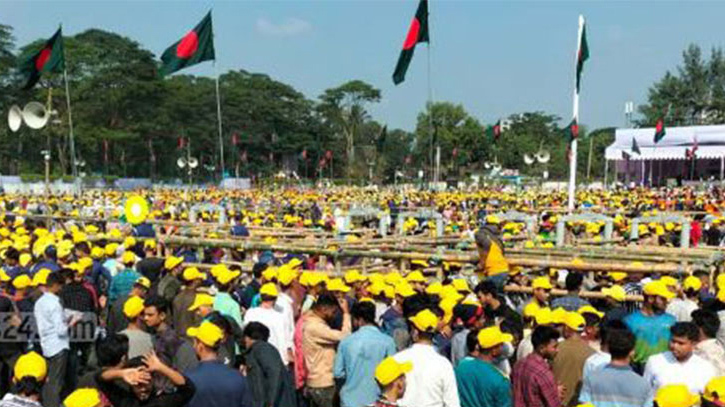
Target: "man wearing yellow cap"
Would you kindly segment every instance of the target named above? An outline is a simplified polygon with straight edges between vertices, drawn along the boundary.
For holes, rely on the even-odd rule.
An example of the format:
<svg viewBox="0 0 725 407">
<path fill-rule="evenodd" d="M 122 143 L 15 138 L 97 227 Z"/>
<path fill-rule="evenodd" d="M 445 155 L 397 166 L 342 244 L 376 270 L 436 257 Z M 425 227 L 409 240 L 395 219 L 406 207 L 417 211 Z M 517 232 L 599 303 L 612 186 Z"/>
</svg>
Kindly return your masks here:
<svg viewBox="0 0 725 407">
<path fill-rule="evenodd" d="M 0 406 L 5 407 L 42 407 L 40 402 L 43 384 L 47 375 L 47 364 L 44 358 L 37 353 L 33 352 L 29 352 L 19 357 L 14 367 L 11 388 L 0 401 Z"/>
<path fill-rule="evenodd" d="M 434 347 L 432 342 L 440 322 L 439 318 L 429 309 L 423 309 L 408 319 L 411 326 L 411 336 L 414 343 L 411 347 L 398 353 L 394 357 L 398 363 L 412 363 L 413 369 L 407 376 L 407 390 L 404 397 L 400 400 L 400 404 L 407 407 L 424 406 L 458 407 L 460 404 L 455 375 L 450 361 L 438 353 Z"/>
<path fill-rule="evenodd" d="M 513 336 L 502 332 L 499 327 L 494 325 L 480 330 L 477 335 L 475 354 L 477 356 L 470 355 L 459 362 L 455 369 L 455 373 L 461 405 L 465 406 L 486 407 L 512 407 L 510 382 L 495 365 L 503 355 L 503 343 L 509 343 L 513 340 Z"/>
<path fill-rule="evenodd" d="M 162 272 L 162 276 L 158 283 L 157 293 L 171 303 L 181 289 L 182 285 L 180 278 L 183 268 L 184 259 L 182 257 L 170 256 L 165 258 Z"/>
<path fill-rule="evenodd" d="M 144 329 L 142 314 L 144 310 L 144 302 L 143 298 L 136 296 L 132 296 L 127 299 L 123 307 L 123 312 L 128 322 L 126 329 L 118 333 L 124 335 L 129 338 L 129 346 L 128 359 L 144 355 L 153 349 L 152 337 Z"/>
<path fill-rule="evenodd" d="M 565 386 L 567 390 L 562 401 L 566 406 L 579 395 L 575 392 L 581 385 L 582 374 L 584 365 L 588 357 L 596 352 L 592 349 L 582 335 L 586 325 L 585 318 L 577 312 L 567 312 L 564 318 L 563 325 L 563 335 L 565 339 L 559 346 L 558 352 L 552 364 L 552 369 L 557 380 Z"/>
<path fill-rule="evenodd" d="M 201 272 L 195 267 L 186 267 L 181 275 L 185 285 L 172 301 L 173 319 L 173 326 L 179 333 L 186 332 L 191 327 L 202 321 L 194 311 L 189 311 L 189 309 L 194 302 L 198 289 L 202 284 L 206 278 L 206 274 Z"/>
<path fill-rule="evenodd" d="M 128 295 L 132 288 L 135 282 L 141 275 L 135 270 L 135 266 L 137 259 L 136 255 L 131 250 L 126 250 L 123 254 L 121 259 L 124 269 L 113 277 L 109 290 L 109 300 L 111 303 Z"/>
<path fill-rule="evenodd" d="M 392 357 L 388 357 L 379 363 L 375 370 L 375 380 L 380 388 L 380 396 L 376 402 L 369 406 L 374 407 L 395 407 L 399 406 L 398 402 L 404 395 L 406 391 L 406 374 L 410 372 L 413 367 L 411 362 L 399 363 Z"/>
<path fill-rule="evenodd" d="M 501 289 L 507 280 L 509 271 L 509 265 L 504 256 L 504 248 L 503 243 L 500 237 L 500 232 L 498 228 L 498 219 L 492 219 L 477 232 L 475 238 L 479 256 L 479 263 L 478 268 L 482 275 L 489 278 Z"/>
<path fill-rule="evenodd" d="M 699 308 L 698 301 L 702 284 L 701 280 L 694 276 L 689 276 L 684 280 L 681 291 L 678 294 L 678 296 L 672 299 L 667 306 L 666 312 L 674 316 L 678 322 L 688 322 L 692 320 L 691 314 L 695 310 Z"/>
<path fill-rule="evenodd" d="M 649 357 L 667 350 L 670 338 L 670 327 L 675 324 L 676 320 L 673 316 L 665 312 L 667 302 L 675 296 L 661 281 L 653 281 L 646 284 L 643 289 L 644 299 L 641 309 L 624 317 L 624 322 L 635 335 L 637 342 L 633 363 L 637 366 L 637 370 L 641 372 Z"/>
<path fill-rule="evenodd" d="M 123 297 L 118 299 L 109 306 L 108 317 L 106 329 L 109 334 L 112 334 L 126 328 L 128 322 L 124 313 L 124 305 L 129 298 L 135 296 L 146 299 L 148 291 L 151 286 L 150 281 L 145 277 L 139 277 L 134 284 L 128 296 Z"/>
<path fill-rule="evenodd" d="M 275 305 L 279 292 L 275 284 L 270 282 L 263 285 L 260 289 L 260 294 L 261 302 L 259 306 L 247 310 L 244 316 L 242 328 L 251 322 L 259 322 L 266 326 L 269 330 L 270 334 L 268 342 L 278 350 L 283 363 L 287 366 L 294 358 L 293 352 L 294 346 L 292 334 L 294 332 L 288 330 L 283 314 Z"/>
</svg>

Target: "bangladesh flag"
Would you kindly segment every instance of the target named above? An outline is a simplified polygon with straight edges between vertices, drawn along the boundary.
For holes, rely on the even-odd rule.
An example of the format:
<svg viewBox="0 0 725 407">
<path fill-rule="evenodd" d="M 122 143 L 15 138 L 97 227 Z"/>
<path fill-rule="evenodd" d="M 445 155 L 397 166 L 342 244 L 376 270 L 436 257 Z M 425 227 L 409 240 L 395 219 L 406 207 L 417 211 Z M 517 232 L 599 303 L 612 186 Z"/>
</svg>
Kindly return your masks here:
<svg viewBox="0 0 725 407">
<path fill-rule="evenodd" d="M 658 143 L 661 139 L 665 137 L 666 133 L 664 119 L 664 117 L 660 117 L 657 121 L 655 127 L 654 143 Z"/>
<path fill-rule="evenodd" d="M 577 53 L 576 80 L 576 91 L 578 95 L 580 88 L 580 81 L 585 61 L 589 58 L 589 50 L 586 35 L 586 27 L 584 21 L 582 16 L 582 28 L 579 40 L 579 45 Z"/>
<path fill-rule="evenodd" d="M 636 138 L 633 137 L 632 140 L 632 146 L 631 148 L 632 152 L 638 154 L 636 155 L 641 155 L 641 151 L 636 141 Z"/>
<path fill-rule="evenodd" d="M 420 0 L 416 13 L 412 21 L 393 75 L 393 81 L 395 86 L 404 81 L 407 70 L 414 53 L 415 46 L 421 42 L 429 43 L 428 14 L 428 0 Z"/>
<path fill-rule="evenodd" d="M 62 35 L 62 30 L 60 27 L 53 36 L 45 42 L 42 48 L 25 59 L 20 62 L 19 67 L 20 72 L 26 79 L 23 89 L 31 89 L 40 80 L 42 73 L 59 72 L 64 69 L 64 59 Z"/>
<path fill-rule="evenodd" d="M 493 125 L 487 127 L 486 130 L 486 136 L 493 140 L 495 143 L 500 138 L 501 132 L 501 121 L 499 120 Z"/>
<path fill-rule="evenodd" d="M 574 118 L 565 129 L 566 134 L 568 135 L 569 140 L 570 144 L 573 140 L 578 139 L 579 135 L 579 127 L 577 122 Z"/>
<path fill-rule="evenodd" d="M 162 64 L 160 71 L 161 75 L 165 76 L 193 65 L 209 60 L 215 60 L 215 54 L 213 40 L 211 10 L 198 25 L 181 39 L 165 50 L 161 58 Z"/>
</svg>

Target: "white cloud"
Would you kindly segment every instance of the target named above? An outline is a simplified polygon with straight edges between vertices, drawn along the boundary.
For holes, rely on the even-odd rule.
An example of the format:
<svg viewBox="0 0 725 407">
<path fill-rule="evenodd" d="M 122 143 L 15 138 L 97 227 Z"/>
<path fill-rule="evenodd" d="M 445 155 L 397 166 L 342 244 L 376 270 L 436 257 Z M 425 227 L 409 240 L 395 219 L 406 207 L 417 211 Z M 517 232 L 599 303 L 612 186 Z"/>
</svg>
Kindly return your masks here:
<svg viewBox="0 0 725 407">
<path fill-rule="evenodd" d="M 289 18 L 279 23 L 275 23 L 263 17 L 257 20 L 256 25 L 257 31 L 263 34 L 272 36 L 287 37 L 297 36 L 308 32 L 312 30 L 312 25 L 307 21 L 295 17 Z"/>
</svg>

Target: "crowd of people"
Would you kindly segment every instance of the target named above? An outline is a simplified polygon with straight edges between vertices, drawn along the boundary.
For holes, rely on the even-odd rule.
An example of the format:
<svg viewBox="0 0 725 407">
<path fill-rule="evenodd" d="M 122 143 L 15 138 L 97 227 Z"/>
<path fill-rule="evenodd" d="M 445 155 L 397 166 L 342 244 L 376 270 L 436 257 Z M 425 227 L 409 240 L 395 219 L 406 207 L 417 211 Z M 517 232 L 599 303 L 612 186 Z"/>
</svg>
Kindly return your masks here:
<svg viewBox="0 0 725 407">
<path fill-rule="evenodd" d="M 481 194 L 471 207 L 472 195 L 446 195 L 440 206 L 448 227 L 471 231 L 480 257 L 473 274 L 463 272 L 465 266 L 450 264 L 436 277 L 423 272 L 428 264 L 411 264 L 411 269 L 364 272 L 352 262 L 342 274 L 323 268 L 319 255 L 166 245 L 160 237 L 174 233 L 173 227 L 142 222 L 127 225 L 122 211 L 104 214 L 113 221 L 51 220 L 30 217 L 33 211 L 51 207 L 57 215 L 82 215 L 83 205 L 93 205 L 99 197 L 91 195 L 74 203 L 20 198 L 2 203 L 7 212 L 0 216 L 0 393 L 0 407 L 166 407 L 179 406 L 202 407 L 393 407 L 555 407 L 568 406 L 621 407 L 660 407 L 725 406 L 725 274 L 703 267 L 686 276 L 514 267 L 506 260 L 505 233 L 516 228 L 491 215 L 492 209 L 517 209 L 528 197 L 493 199 L 494 193 Z M 344 201 L 351 189 L 312 203 L 286 192 L 278 199 L 293 209 L 266 216 L 262 209 L 249 209 L 261 203 L 248 198 L 245 209 L 227 210 L 233 236 L 246 237 L 253 226 L 335 227 L 331 203 Z M 149 217 L 168 220 L 190 218 L 182 209 L 159 205 L 172 197 L 154 196 Z M 411 201 L 392 202 L 384 194 L 372 196 L 394 213 L 397 205 L 411 205 Z M 615 194 L 591 193 L 590 201 L 622 202 Z M 715 205 L 715 201 L 684 190 L 677 193 L 692 193 L 691 205 Z M 637 201 L 653 200 L 649 212 L 672 195 L 646 196 Z M 252 265 L 249 274 L 230 260 L 244 260 Z M 435 195 L 418 193 L 412 201 L 421 204 Z M 676 227 L 656 224 L 653 231 L 675 232 Z M 218 221 L 213 212 L 201 212 L 201 220 Z M 222 198 L 212 190 L 203 199 Z M 565 295 L 553 296 L 554 289 L 564 289 Z M 542 224 L 555 223 L 548 214 Z"/>
</svg>

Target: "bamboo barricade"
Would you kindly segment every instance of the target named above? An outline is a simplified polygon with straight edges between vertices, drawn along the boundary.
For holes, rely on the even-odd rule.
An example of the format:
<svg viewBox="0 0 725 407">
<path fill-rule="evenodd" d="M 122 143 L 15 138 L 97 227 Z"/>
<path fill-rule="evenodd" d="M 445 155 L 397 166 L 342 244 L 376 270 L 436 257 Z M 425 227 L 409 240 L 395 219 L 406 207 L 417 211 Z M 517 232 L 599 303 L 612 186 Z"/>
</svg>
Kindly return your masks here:
<svg viewBox="0 0 725 407">
<path fill-rule="evenodd" d="M 533 289 L 530 287 L 524 287 L 513 285 L 508 285 L 504 287 L 504 292 L 517 293 L 524 293 L 529 294 L 533 293 Z M 583 291 L 579 293 L 580 297 L 587 299 L 604 299 L 608 297 L 601 292 L 587 291 Z M 644 297 L 640 295 L 626 295 L 624 301 L 628 301 L 639 302 L 643 301 Z M 568 291 L 559 289 L 554 289 L 549 293 L 554 296 L 564 296 L 569 294 Z"/>
</svg>

